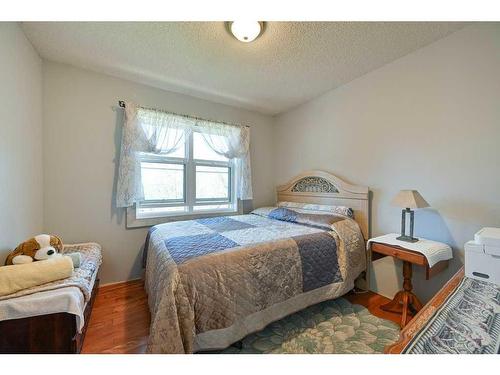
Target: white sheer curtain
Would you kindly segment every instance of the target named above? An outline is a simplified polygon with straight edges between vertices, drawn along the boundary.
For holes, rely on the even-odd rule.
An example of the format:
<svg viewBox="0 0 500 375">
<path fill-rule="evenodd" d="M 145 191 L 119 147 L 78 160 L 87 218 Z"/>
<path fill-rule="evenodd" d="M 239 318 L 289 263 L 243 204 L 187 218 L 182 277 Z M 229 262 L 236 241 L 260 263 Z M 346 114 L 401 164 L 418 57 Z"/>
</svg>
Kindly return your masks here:
<svg viewBox="0 0 500 375">
<path fill-rule="evenodd" d="M 167 154 L 176 151 L 182 144 L 185 128 L 189 126 L 189 122 L 179 116 L 163 112 L 138 107 L 133 103 L 127 102 L 125 108 L 125 119 L 121 145 L 116 198 L 117 207 L 128 207 L 144 198 L 139 157 L 141 153 Z"/>
<path fill-rule="evenodd" d="M 250 144 L 250 131 L 249 127 L 232 126 L 224 124 L 201 120 L 197 120 L 198 130 L 202 135 L 205 141 L 214 152 L 231 160 L 235 161 L 237 189 L 237 197 L 242 200 L 247 200 L 252 199 L 253 195 L 251 181 L 251 173 L 250 154 L 249 150 Z"/>
<path fill-rule="evenodd" d="M 175 114 L 138 107 L 133 103 L 125 102 L 125 118 L 121 146 L 117 186 L 116 203 L 118 207 L 128 207 L 144 199 L 144 195 L 141 176 L 140 159 L 141 153 L 167 154 L 175 151 L 184 143 L 182 142 L 187 130 L 195 130 L 200 132 L 211 149 L 216 153 L 235 161 L 237 184 L 237 198 L 244 200 L 252 199 L 251 172 L 249 149 L 250 133 L 248 127 L 244 127 L 219 123 Z"/>
<path fill-rule="evenodd" d="M 187 119 L 167 113 L 141 108 L 137 108 L 136 117 L 139 123 L 135 125 L 136 129 L 138 126 L 146 140 L 145 147 L 142 151 L 157 154 L 168 154 L 173 152 L 183 145 L 182 141 L 185 133 L 185 130 L 190 124 Z"/>
</svg>

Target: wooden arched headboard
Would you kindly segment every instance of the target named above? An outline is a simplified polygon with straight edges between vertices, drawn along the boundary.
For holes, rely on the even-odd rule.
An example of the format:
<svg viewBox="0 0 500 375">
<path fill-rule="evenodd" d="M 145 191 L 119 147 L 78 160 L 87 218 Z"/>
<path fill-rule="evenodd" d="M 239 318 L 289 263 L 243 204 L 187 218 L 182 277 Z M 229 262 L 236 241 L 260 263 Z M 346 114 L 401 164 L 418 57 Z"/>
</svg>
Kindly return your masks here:
<svg viewBox="0 0 500 375">
<path fill-rule="evenodd" d="M 333 205 L 350 207 L 354 212 L 354 218 L 359 225 L 366 241 L 370 235 L 369 191 L 368 187 L 349 184 L 331 173 L 317 170 L 311 171 L 307 171 L 296 176 L 287 183 L 277 187 L 277 196 L 278 202 L 284 201 L 317 204 Z"/>
</svg>

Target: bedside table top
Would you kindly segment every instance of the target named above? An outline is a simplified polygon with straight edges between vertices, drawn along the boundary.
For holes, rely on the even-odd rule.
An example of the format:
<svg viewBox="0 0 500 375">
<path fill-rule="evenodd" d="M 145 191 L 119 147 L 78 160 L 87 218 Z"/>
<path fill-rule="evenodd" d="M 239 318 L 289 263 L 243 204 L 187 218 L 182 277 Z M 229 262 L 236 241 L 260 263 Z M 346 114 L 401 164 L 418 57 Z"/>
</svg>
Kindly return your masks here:
<svg viewBox="0 0 500 375">
<path fill-rule="evenodd" d="M 399 248 L 420 254 L 424 256 L 429 267 L 432 267 L 436 264 L 442 261 L 448 260 L 453 258 L 452 250 L 450 246 L 444 243 L 429 240 L 420 238 L 418 242 L 413 243 L 397 240 L 399 234 L 393 233 L 369 239 L 367 243 L 368 250 L 371 248 L 371 243 L 377 243 Z M 398 256 L 394 254 L 386 254 L 384 255 Z M 418 261 L 414 263 L 420 264 Z"/>
</svg>

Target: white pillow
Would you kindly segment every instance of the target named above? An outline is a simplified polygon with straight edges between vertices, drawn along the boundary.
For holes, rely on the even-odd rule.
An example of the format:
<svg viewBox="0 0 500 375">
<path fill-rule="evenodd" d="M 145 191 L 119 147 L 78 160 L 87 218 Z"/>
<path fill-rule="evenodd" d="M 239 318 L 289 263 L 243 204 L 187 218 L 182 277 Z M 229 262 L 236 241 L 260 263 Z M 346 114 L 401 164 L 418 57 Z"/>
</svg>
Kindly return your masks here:
<svg viewBox="0 0 500 375">
<path fill-rule="evenodd" d="M 323 205 L 321 204 L 316 204 L 293 202 L 288 202 L 284 201 L 282 202 L 278 202 L 278 207 L 297 208 L 306 210 L 317 211 L 322 211 L 330 213 L 338 214 L 352 218 L 354 218 L 354 214 L 353 209 L 345 206 Z"/>
</svg>

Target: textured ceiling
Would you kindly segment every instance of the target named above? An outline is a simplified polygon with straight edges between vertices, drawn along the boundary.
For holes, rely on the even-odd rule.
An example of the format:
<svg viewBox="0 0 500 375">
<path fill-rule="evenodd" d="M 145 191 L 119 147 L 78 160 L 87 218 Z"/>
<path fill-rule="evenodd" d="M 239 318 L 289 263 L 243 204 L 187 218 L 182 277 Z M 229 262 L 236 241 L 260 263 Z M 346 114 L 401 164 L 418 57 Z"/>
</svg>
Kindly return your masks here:
<svg viewBox="0 0 500 375">
<path fill-rule="evenodd" d="M 23 23 L 23 30 L 43 58 L 106 73 L 168 90 L 270 114 L 277 114 L 341 85 L 464 27 L 463 23 L 439 23 L 430 22 L 417 23 L 287 22 L 268 22 L 262 36 L 252 43 L 241 43 L 228 34 L 223 22 L 159 22 L 137 23 L 68 22 L 33 23 Z"/>
</svg>

